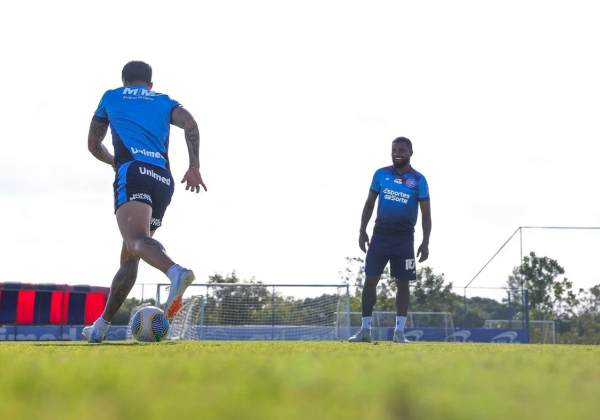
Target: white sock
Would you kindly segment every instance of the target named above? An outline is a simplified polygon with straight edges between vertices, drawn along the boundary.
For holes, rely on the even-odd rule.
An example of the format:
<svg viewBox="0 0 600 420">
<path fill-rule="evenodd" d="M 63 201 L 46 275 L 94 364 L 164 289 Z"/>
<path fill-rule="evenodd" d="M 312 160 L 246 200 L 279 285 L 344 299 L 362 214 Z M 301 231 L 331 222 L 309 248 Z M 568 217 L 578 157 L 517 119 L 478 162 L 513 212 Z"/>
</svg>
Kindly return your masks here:
<svg viewBox="0 0 600 420">
<path fill-rule="evenodd" d="M 404 328 L 407 317 L 401 316 L 397 316 L 396 319 L 396 326 L 395 330 L 398 331 L 404 331 Z"/>
<path fill-rule="evenodd" d="M 371 319 L 372 317 L 368 316 L 370 317 L 362 317 L 362 328 L 372 329 L 371 328 Z"/>
<path fill-rule="evenodd" d="M 110 324 L 110 322 L 106 321 L 102 316 L 94 323 L 94 327 L 95 327 L 104 333 L 106 333 Z"/>
<path fill-rule="evenodd" d="M 179 272 L 184 268 L 177 264 L 175 264 L 169 268 L 166 274 L 170 280 L 172 284 L 176 279 Z"/>
</svg>

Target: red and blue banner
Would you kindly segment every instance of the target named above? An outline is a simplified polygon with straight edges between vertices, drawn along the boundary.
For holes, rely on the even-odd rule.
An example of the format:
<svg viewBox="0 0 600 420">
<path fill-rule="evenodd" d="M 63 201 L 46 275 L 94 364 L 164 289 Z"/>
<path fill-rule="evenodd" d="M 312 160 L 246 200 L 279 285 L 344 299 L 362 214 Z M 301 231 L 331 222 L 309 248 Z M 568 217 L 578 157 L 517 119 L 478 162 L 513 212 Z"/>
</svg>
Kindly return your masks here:
<svg viewBox="0 0 600 420">
<path fill-rule="evenodd" d="M 105 287 L 85 286 L 75 286 L 51 284 L 7 283 L 0 283 L 0 325 L 42 325 L 61 324 L 80 325 L 93 323 L 103 312 L 110 289 Z"/>
</svg>

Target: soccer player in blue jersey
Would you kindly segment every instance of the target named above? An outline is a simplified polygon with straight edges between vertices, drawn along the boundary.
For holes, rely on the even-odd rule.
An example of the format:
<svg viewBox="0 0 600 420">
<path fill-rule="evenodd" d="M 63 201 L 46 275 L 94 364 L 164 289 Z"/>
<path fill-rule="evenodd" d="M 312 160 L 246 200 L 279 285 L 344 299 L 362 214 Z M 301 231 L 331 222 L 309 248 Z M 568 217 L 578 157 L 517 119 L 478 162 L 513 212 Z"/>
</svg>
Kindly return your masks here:
<svg viewBox="0 0 600 420">
<path fill-rule="evenodd" d="M 414 247 L 414 231 L 420 207 L 422 219 L 423 241 L 418 249 L 419 262 L 425 261 L 430 253 L 428 247 L 432 224 L 431 219 L 430 200 L 427 182 L 424 176 L 412 168 L 410 160 L 413 153 L 411 140 L 401 136 L 392 142 L 392 160 L 394 165 L 376 170 L 362 214 L 359 241 L 359 247 L 366 253 L 365 272 L 366 278 L 362 293 L 361 307 L 362 311 L 362 328 L 347 341 L 354 342 L 371 342 L 371 317 L 377 298 L 376 287 L 388 262 L 390 263 L 390 273 L 397 285 L 397 293 L 395 301 L 397 310 L 396 325 L 393 341 L 397 343 L 408 343 L 404 331 L 410 298 L 409 281 L 416 279 L 416 273 Z M 370 242 L 366 229 L 373 212 L 376 200 L 379 196 L 378 210 L 372 237 Z"/>
<path fill-rule="evenodd" d="M 198 193 L 201 187 L 206 188 L 199 171 L 199 128 L 191 114 L 176 101 L 166 95 L 152 91 L 152 68 L 142 61 L 131 61 L 125 65 L 122 71 L 123 87 L 107 91 L 102 98 L 91 122 L 88 138 L 88 150 L 99 160 L 112 166 L 116 173 L 114 184 L 114 204 L 117 223 L 123 239 L 120 261 L 120 267 L 113 280 L 108 300 L 102 316 L 82 332 L 84 338 L 93 343 L 102 342 L 112 319 L 120 308 L 135 283 L 140 258 L 167 275 L 171 283 L 170 290 L 165 309 L 166 318 L 171 321 L 180 308 L 183 293 L 195 278 L 193 272 L 175 263 L 167 254 L 162 244 L 152 237 L 162 221 L 174 191 L 174 180 L 170 171 L 168 155 L 170 124 L 174 125 L 184 130 L 189 156 L 189 167 L 181 182 L 186 184 L 186 190 Z M 110 125 L 111 129 L 114 157 L 102 143 Z"/>
</svg>

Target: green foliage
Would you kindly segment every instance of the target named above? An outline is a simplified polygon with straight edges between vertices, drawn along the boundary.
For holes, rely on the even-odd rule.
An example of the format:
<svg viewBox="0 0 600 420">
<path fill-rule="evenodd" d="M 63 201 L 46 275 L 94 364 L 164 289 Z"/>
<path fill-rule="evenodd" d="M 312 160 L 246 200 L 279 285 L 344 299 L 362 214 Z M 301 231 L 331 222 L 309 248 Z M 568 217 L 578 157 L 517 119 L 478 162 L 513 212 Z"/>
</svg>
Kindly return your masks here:
<svg viewBox="0 0 600 420">
<path fill-rule="evenodd" d="M 130 298 L 125 300 L 123 304 L 115 316 L 112 321 L 112 325 L 128 325 L 131 314 L 132 309 L 137 306 L 141 305 L 143 303 L 150 303 L 150 305 L 156 305 L 156 299 L 144 299 L 143 301 L 135 298 Z"/>
<path fill-rule="evenodd" d="M 240 280 L 234 271 L 230 274 L 209 276 L 209 283 L 214 283 L 214 287 L 209 286 L 209 290 L 205 305 L 205 325 L 222 325 L 226 326 L 241 325 L 314 325 L 329 326 L 334 325 L 335 314 L 338 310 L 339 295 L 325 294 L 318 297 L 300 299 L 290 296 L 284 296 L 280 293 L 266 286 L 252 278 L 248 280 Z M 232 284 L 235 286 L 219 287 L 223 284 Z"/>
<path fill-rule="evenodd" d="M 573 312 L 578 302 L 575 294 L 572 290 L 572 283 L 567 278 L 557 279 L 565 272 L 563 267 L 559 265 L 557 261 L 547 257 L 539 257 L 532 251 L 528 256 L 524 257 L 522 266 L 515 267 L 508 279 L 507 285 L 509 289 L 528 289 L 529 295 L 530 319 L 546 319 L 550 317 L 556 317 L 566 312 Z"/>
<path fill-rule="evenodd" d="M 597 396 L 600 392 L 600 346 L 578 346 L 507 345 L 471 343 L 414 343 L 404 346 L 381 341 L 378 345 L 342 342 L 232 342 L 197 341 L 148 344 L 115 342 L 93 345 L 85 343 L 0 343 L 0 368 L 2 375 L 0 402 L 2 419 L 75 420 L 92 418 L 100 420 L 200 419 L 295 420 L 345 419 L 472 420 L 592 419 L 598 417 Z"/>
</svg>

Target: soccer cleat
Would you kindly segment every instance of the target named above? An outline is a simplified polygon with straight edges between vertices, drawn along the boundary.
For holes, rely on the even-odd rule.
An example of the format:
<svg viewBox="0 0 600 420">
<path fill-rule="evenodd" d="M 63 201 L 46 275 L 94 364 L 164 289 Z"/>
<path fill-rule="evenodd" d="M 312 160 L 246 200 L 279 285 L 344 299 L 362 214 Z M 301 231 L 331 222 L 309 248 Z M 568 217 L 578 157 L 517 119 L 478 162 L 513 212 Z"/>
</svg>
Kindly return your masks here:
<svg viewBox="0 0 600 420">
<path fill-rule="evenodd" d="M 393 342 L 396 343 L 409 343 L 411 342 L 406 339 L 404 331 L 400 331 L 396 330 L 394 333 Z"/>
<path fill-rule="evenodd" d="M 175 281 L 171 284 L 167 301 L 164 312 L 165 314 L 165 318 L 170 322 L 177 314 L 183 305 L 182 302 L 182 295 L 190 284 L 195 280 L 195 276 L 191 270 L 182 269 L 178 275 Z"/>
<path fill-rule="evenodd" d="M 356 334 L 348 339 L 349 342 L 370 342 L 372 341 L 371 334 L 371 330 L 367 328 L 361 328 Z"/>
<path fill-rule="evenodd" d="M 93 324 L 92 326 L 88 326 L 83 328 L 81 335 L 84 339 L 88 341 L 88 343 L 97 343 L 97 344 L 101 343 L 104 339 L 104 334 L 100 331 L 96 329 L 95 330 Z"/>
</svg>

